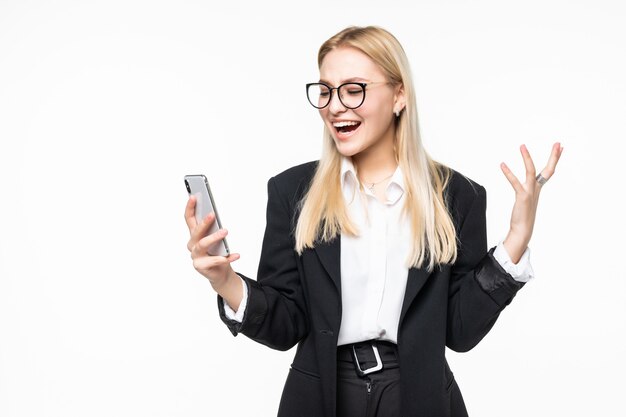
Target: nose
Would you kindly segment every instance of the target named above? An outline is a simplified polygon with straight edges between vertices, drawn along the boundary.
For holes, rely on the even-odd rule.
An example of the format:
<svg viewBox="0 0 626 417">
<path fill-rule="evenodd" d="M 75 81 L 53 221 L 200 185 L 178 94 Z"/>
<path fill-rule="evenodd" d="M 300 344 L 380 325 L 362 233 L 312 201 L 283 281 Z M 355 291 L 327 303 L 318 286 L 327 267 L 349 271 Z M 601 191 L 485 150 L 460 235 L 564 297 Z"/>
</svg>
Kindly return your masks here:
<svg viewBox="0 0 626 417">
<path fill-rule="evenodd" d="M 346 111 L 347 109 L 343 104 L 340 99 L 339 96 L 339 90 L 335 90 L 331 96 L 331 98 L 330 102 L 328 106 L 330 112 L 334 114 L 335 114 Z"/>
</svg>

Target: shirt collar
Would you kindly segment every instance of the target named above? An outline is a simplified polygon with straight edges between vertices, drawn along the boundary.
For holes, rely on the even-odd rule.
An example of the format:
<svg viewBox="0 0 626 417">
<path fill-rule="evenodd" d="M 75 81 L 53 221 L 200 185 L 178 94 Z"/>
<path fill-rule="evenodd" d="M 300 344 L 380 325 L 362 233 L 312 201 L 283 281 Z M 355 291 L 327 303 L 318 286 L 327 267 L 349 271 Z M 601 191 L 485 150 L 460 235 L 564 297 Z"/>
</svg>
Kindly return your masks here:
<svg viewBox="0 0 626 417">
<path fill-rule="evenodd" d="M 351 192 L 359 188 L 359 181 L 356 174 L 356 170 L 350 157 L 342 157 L 341 172 L 341 177 L 340 177 L 342 189 Z M 387 188 L 387 204 L 394 204 L 401 198 L 404 193 L 405 187 L 402 172 L 399 165 L 391 178 Z M 365 189 L 365 194 L 374 196 L 368 189 Z"/>
<path fill-rule="evenodd" d="M 356 171 L 352 162 L 351 158 L 347 157 L 342 157 L 341 170 L 341 186 L 343 187 L 347 185 L 358 185 L 358 180 L 356 176 Z"/>
</svg>

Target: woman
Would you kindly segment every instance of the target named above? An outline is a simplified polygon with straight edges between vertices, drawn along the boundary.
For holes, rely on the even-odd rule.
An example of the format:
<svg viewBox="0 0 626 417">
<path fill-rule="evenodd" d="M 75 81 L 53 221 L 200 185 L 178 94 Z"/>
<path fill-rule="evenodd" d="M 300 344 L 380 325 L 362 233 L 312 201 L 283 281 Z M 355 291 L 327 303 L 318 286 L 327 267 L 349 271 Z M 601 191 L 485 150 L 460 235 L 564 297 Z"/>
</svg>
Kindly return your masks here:
<svg viewBox="0 0 626 417">
<path fill-rule="evenodd" d="M 279 408 L 278 416 L 467 416 L 461 393 L 445 360 L 445 346 L 459 352 L 471 349 L 486 335 L 505 306 L 531 276 L 527 246 L 531 236 L 541 186 L 552 176 L 563 147 L 555 143 L 548 165 L 536 178 L 532 159 L 523 145 L 521 149 L 527 172 L 525 184 L 521 184 L 504 164 L 500 167 L 516 192 L 510 231 L 502 243 L 487 252 L 485 213 L 487 196 L 484 187 L 429 158 L 420 141 L 415 96 L 407 59 L 397 39 L 378 27 L 350 27 L 332 37 L 321 46 L 318 58 L 320 81 L 306 85 L 308 100 L 318 110 L 325 125 L 323 156 L 320 161 L 296 166 L 268 180 L 267 224 L 256 281 L 234 272 L 230 264 L 240 256 L 207 256 L 207 247 L 226 236 L 225 230 L 206 236 L 213 219 L 211 215 L 198 225 L 194 218 L 195 199 L 190 198 L 185 215 L 191 236 L 188 246 L 196 269 L 209 280 L 218 294 L 219 313 L 234 335 L 243 334 L 274 349 L 286 350 L 298 345 Z"/>
</svg>

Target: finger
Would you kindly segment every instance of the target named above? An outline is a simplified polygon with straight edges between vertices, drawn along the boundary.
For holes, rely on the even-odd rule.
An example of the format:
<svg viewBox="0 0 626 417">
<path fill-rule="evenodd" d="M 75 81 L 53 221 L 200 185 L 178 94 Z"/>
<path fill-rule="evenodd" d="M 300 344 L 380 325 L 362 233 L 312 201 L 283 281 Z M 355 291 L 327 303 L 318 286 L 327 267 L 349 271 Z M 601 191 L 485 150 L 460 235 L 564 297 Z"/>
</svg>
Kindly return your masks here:
<svg viewBox="0 0 626 417">
<path fill-rule="evenodd" d="M 504 163 L 501 163 L 500 167 L 508 181 L 513 187 L 516 192 L 523 192 L 524 190 L 522 185 L 517 178 L 512 172 L 507 165 L 503 162 Z"/>
<path fill-rule="evenodd" d="M 541 174 L 544 178 L 549 179 L 554 173 L 559 159 L 562 153 L 563 149 L 559 142 L 558 142 L 553 145 L 550 157 L 546 167 L 542 170 Z"/>
<path fill-rule="evenodd" d="M 191 233 L 191 239 L 196 242 L 205 237 L 208 233 L 215 220 L 215 216 L 214 213 L 210 213 L 199 223 L 198 223 Z"/>
<path fill-rule="evenodd" d="M 230 263 L 234 262 L 240 258 L 240 254 L 232 254 L 227 257 L 215 256 L 206 255 L 199 257 L 193 259 L 193 265 L 195 269 L 200 270 L 208 270 L 212 268 L 223 266 Z"/>
<path fill-rule="evenodd" d="M 231 253 L 230 255 L 226 257 L 227 261 L 230 263 L 237 261 L 239 258 L 240 260 L 240 254 L 236 253 Z"/>
<path fill-rule="evenodd" d="M 209 235 L 198 240 L 194 248 L 194 252 L 201 255 L 206 254 L 209 248 L 210 247 L 215 244 L 222 240 L 227 236 L 228 232 L 226 229 L 221 229 L 216 232 Z"/>
<path fill-rule="evenodd" d="M 197 270 L 201 271 L 202 270 L 208 270 L 229 264 L 228 258 L 219 256 L 214 256 L 207 255 L 203 256 L 197 257 L 193 259 L 193 267 Z"/>
<path fill-rule="evenodd" d="M 194 195 L 190 196 L 186 205 L 185 212 L 185 220 L 190 232 L 196 227 L 197 223 L 195 217 L 195 210 L 196 200 Z"/>
<path fill-rule="evenodd" d="M 190 238 L 187 245 L 188 250 L 193 254 L 193 249 L 198 243 L 198 241 L 207 236 L 211 226 L 215 219 L 215 214 L 211 213 L 193 228 L 190 232 Z"/>
<path fill-rule="evenodd" d="M 527 147 L 523 144 L 520 148 L 523 157 L 524 163 L 526 170 L 526 183 L 531 184 L 535 182 L 536 178 L 536 170 L 533 162 Z"/>
</svg>

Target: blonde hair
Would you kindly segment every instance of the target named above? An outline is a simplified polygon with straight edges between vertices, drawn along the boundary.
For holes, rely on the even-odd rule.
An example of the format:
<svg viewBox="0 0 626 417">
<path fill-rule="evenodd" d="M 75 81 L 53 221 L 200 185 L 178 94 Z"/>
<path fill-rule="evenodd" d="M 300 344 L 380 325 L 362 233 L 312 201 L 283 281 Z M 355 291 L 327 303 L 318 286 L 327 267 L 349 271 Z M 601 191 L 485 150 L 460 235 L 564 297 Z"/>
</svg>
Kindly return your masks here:
<svg viewBox="0 0 626 417">
<path fill-rule="evenodd" d="M 407 266 L 420 267 L 426 266 L 428 271 L 432 271 L 436 264 L 454 263 L 457 255 L 456 234 L 453 221 L 448 212 L 443 192 L 451 176 L 451 169 L 431 159 L 424 149 L 420 138 L 415 93 L 405 52 L 396 38 L 384 29 L 373 26 L 363 27 L 349 27 L 330 38 L 321 46 L 318 55 L 318 67 L 329 52 L 340 47 L 352 47 L 364 53 L 381 68 L 390 84 L 403 87 L 406 99 L 406 105 L 400 116 L 396 118 L 395 141 L 396 160 L 403 173 L 406 197 L 402 213 L 409 218 L 413 238 Z M 301 203 L 301 210 L 295 230 L 296 250 L 300 255 L 305 248 L 313 248 L 316 241 L 327 242 L 342 232 L 356 237 L 358 231 L 350 219 L 341 189 L 340 174 L 342 156 L 337 150 L 330 132 L 325 126 L 322 156 L 309 188 Z"/>
</svg>

